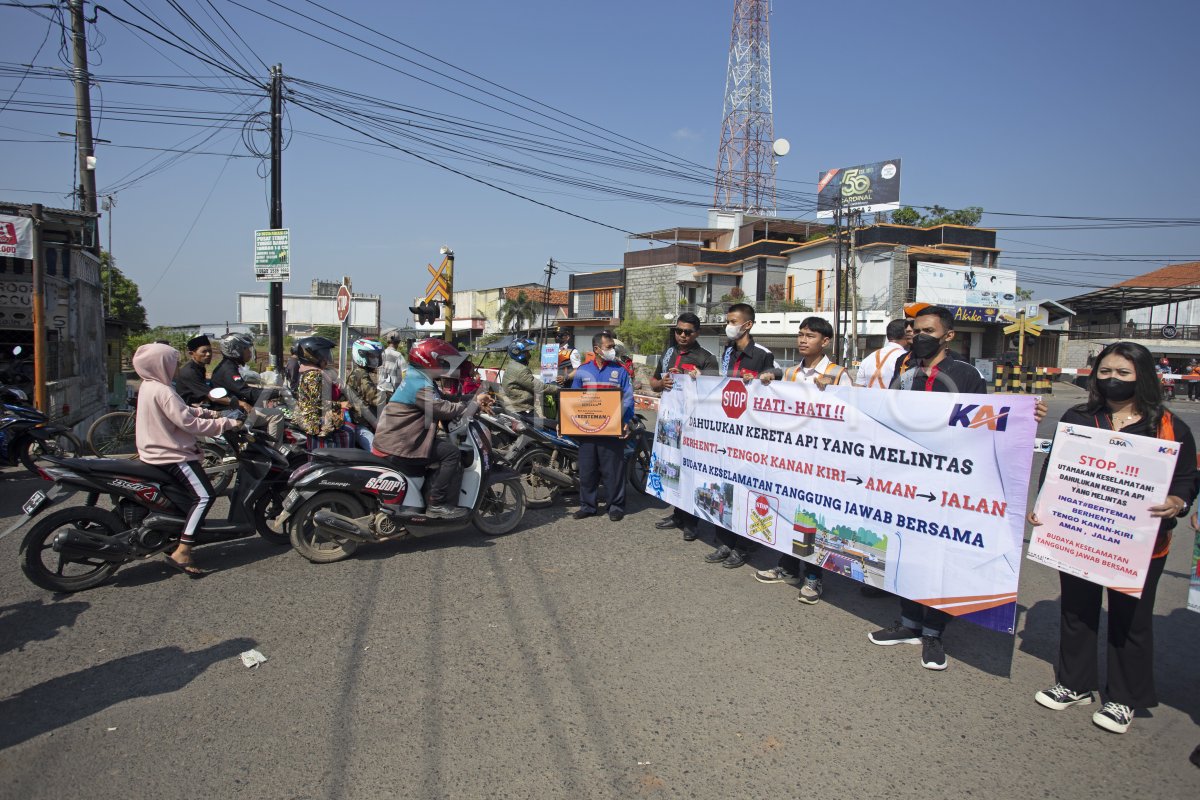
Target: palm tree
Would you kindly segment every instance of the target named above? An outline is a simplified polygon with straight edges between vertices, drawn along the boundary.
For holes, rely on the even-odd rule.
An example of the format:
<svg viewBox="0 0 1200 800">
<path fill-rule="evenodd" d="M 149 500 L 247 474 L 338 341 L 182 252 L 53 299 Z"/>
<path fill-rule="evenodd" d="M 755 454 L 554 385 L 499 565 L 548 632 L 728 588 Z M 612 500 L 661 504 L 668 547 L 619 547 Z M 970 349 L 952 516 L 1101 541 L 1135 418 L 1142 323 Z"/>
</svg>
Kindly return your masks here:
<svg viewBox="0 0 1200 800">
<path fill-rule="evenodd" d="M 524 291 L 520 291 L 515 299 L 509 300 L 501 307 L 498 317 L 498 321 L 502 329 L 511 333 L 515 333 L 523 328 L 531 330 L 532 324 L 541 318 L 543 308 L 543 304 L 528 297 Z"/>
</svg>

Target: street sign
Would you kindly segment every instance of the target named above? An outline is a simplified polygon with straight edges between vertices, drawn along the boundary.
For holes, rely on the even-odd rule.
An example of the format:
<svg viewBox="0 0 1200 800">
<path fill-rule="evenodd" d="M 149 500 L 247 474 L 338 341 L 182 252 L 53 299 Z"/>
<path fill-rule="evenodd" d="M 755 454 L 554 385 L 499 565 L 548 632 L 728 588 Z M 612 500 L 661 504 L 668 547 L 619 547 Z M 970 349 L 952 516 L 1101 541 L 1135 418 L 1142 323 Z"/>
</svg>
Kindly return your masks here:
<svg viewBox="0 0 1200 800">
<path fill-rule="evenodd" d="M 254 263 L 256 282 L 290 282 L 290 229 L 272 229 L 270 230 L 255 230 Z"/>
<path fill-rule="evenodd" d="M 336 305 L 337 314 L 339 322 L 347 322 L 351 308 L 351 295 L 348 287 L 344 285 L 339 288 L 337 296 Z"/>
</svg>

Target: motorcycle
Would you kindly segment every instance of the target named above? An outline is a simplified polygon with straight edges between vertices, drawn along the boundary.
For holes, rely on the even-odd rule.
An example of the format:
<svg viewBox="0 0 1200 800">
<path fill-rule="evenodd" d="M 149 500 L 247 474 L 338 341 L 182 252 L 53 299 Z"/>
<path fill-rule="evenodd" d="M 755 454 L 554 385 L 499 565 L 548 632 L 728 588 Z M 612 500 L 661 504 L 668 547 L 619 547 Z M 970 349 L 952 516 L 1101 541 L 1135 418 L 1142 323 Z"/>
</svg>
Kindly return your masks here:
<svg viewBox="0 0 1200 800">
<path fill-rule="evenodd" d="M 361 449 L 321 449 L 311 452 L 311 461 L 291 475 L 290 490 L 277 524 L 287 524 L 293 548 L 312 563 L 331 563 L 350 557 L 360 545 L 408 536 L 422 537 L 472 524 L 484 535 L 504 535 L 515 529 L 525 514 L 526 502 L 520 479 L 493 451 L 482 423 L 473 417 L 450 426 L 449 436 L 461 451 L 464 474 L 457 505 L 468 513 L 456 519 L 427 517 L 426 466 L 403 468 Z"/>
<path fill-rule="evenodd" d="M 63 508 L 48 514 L 31 527 L 20 545 L 22 571 L 31 582 L 49 591 L 72 592 L 92 588 L 106 581 L 122 564 L 167 552 L 176 546 L 193 496 L 163 469 L 135 460 L 123 459 L 47 457 L 51 464 L 38 471 L 55 485 L 47 491 L 37 490 L 22 507 L 25 516 L 0 537 L 10 535 L 67 495 L 80 491 L 88 493 L 86 505 Z M 196 545 L 239 539 L 257 534 L 273 544 L 286 545 L 289 537 L 271 526 L 269 512 L 282 506 L 281 492 L 292 469 L 306 454 L 270 442 L 264 433 L 247 430 L 227 434 L 238 443 L 236 486 L 226 520 L 207 518 L 196 534 Z M 101 494 L 109 496 L 112 510 L 96 507 Z"/>
<path fill-rule="evenodd" d="M 12 349 L 9 363 L 0 370 L 0 384 L 24 386 L 31 386 L 34 382 L 35 372 L 31 357 L 19 344 Z"/>
<path fill-rule="evenodd" d="M 0 387 L 0 465 L 14 466 L 19 463 L 32 472 L 37 472 L 37 461 L 45 456 L 52 455 L 67 457 L 75 456 L 83 452 L 83 443 L 68 426 L 50 421 L 48 416 L 31 405 L 25 392 L 13 386 Z"/>
<path fill-rule="evenodd" d="M 522 480 L 530 506 L 548 506 L 563 492 L 578 493 L 579 481 L 577 461 L 579 447 L 576 441 L 553 430 L 524 422 L 520 437 L 511 446 L 510 453 L 514 454 L 513 467 Z M 626 466 L 626 478 L 635 489 L 644 491 L 648 477 L 651 449 L 643 415 L 636 414 L 632 423 L 630 435 L 625 441 L 624 453 Z"/>
</svg>

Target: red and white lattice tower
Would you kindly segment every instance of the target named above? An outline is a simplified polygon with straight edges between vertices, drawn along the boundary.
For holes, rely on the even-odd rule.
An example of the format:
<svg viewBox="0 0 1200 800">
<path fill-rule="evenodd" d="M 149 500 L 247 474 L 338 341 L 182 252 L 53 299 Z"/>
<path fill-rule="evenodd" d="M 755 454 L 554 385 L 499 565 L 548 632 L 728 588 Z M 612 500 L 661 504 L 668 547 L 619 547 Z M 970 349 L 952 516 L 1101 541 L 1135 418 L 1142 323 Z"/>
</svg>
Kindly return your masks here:
<svg viewBox="0 0 1200 800">
<path fill-rule="evenodd" d="M 773 111 L 770 61 L 769 0 L 735 0 L 724 102 L 724 114 L 716 174 L 714 206 L 722 210 L 742 210 L 749 214 L 774 216 L 776 206 L 775 162 L 772 150 L 773 134 Z"/>
</svg>

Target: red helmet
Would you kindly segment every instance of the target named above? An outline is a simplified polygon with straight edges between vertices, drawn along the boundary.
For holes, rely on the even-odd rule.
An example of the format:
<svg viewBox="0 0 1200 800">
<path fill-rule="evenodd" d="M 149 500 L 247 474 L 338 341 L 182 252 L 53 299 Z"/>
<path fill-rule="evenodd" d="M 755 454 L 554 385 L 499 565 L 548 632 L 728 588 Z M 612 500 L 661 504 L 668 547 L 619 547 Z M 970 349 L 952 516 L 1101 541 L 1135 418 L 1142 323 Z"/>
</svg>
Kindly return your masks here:
<svg viewBox="0 0 1200 800">
<path fill-rule="evenodd" d="M 410 365 L 422 370 L 434 371 L 442 375 L 448 375 L 457 369 L 464 357 L 455 347 L 442 339 L 428 338 L 418 342 L 409 350 L 408 359 Z"/>
</svg>

